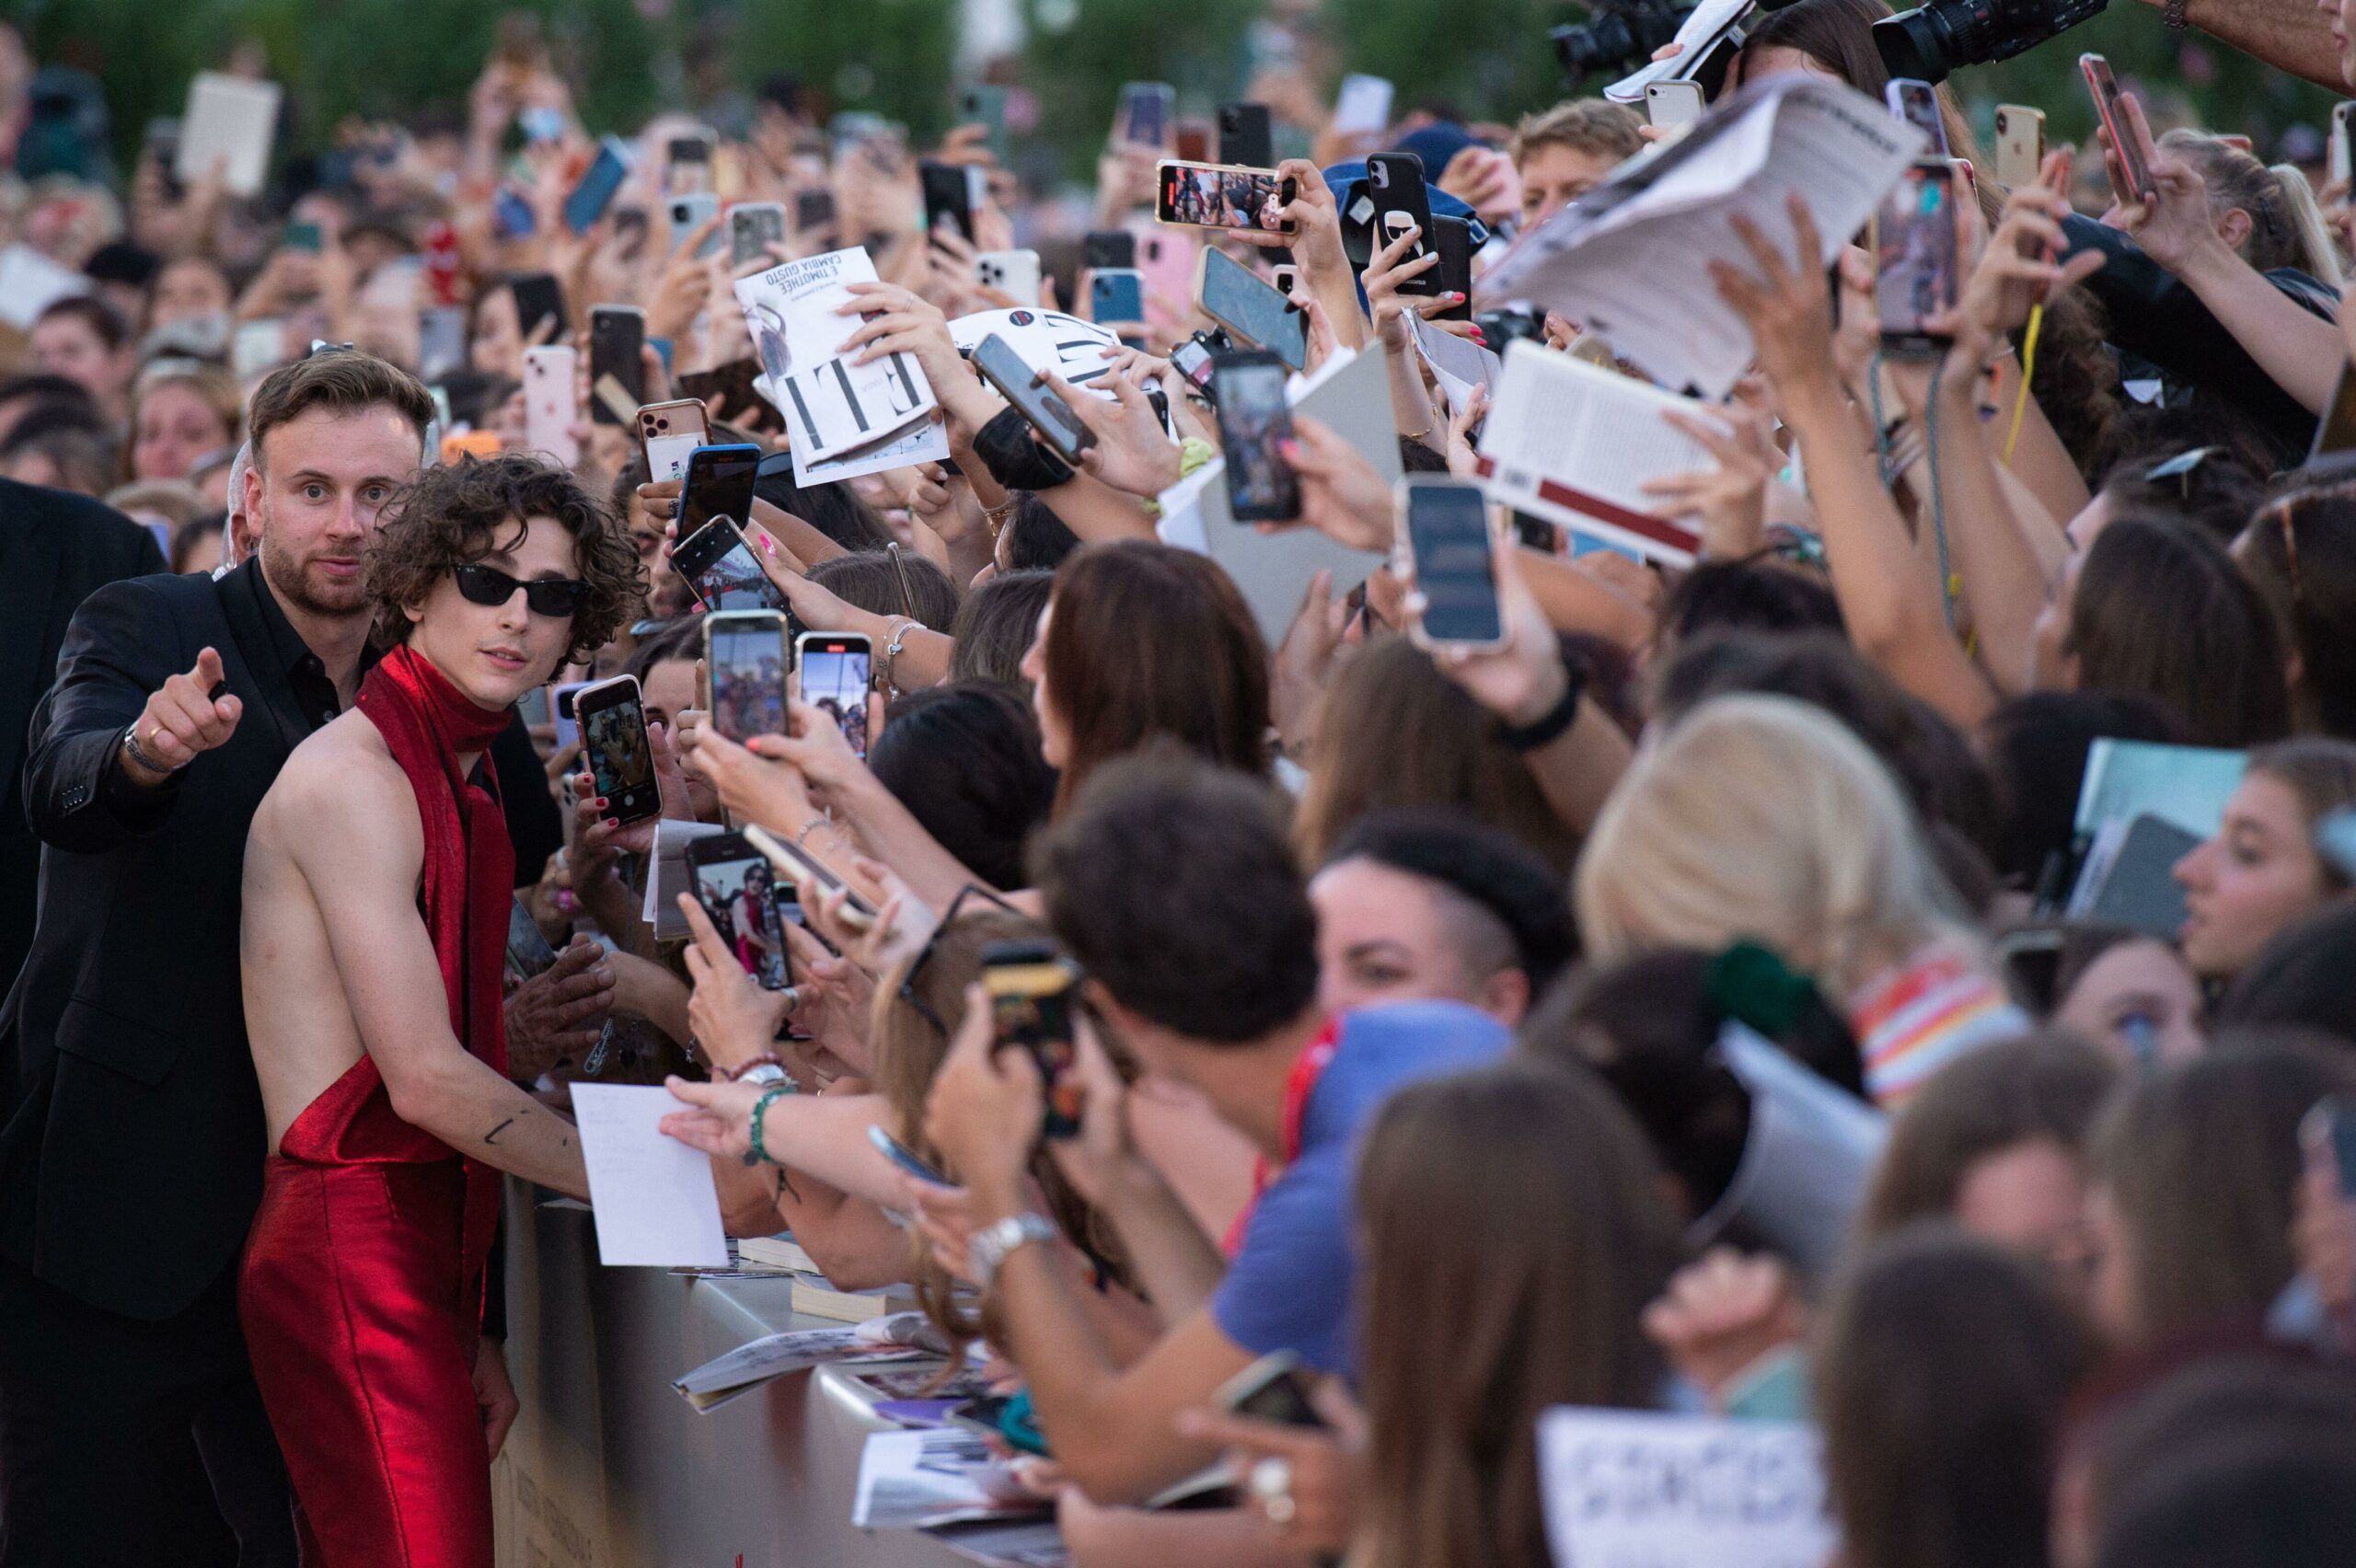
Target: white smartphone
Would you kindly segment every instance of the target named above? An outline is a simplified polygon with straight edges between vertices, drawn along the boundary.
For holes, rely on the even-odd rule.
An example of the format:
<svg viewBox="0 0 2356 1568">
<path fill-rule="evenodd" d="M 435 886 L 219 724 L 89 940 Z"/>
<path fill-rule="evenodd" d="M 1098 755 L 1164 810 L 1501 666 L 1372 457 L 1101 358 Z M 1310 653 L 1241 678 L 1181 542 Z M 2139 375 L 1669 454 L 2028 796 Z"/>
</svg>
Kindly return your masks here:
<svg viewBox="0 0 2356 1568">
<path fill-rule="evenodd" d="M 1999 104 L 1994 112 L 1994 170 L 1996 182 L 2009 190 L 2019 189 L 2038 181 L 2045 152 L 2046 117 L 2041 110 L 2016 104 Z"/>
<path fill-rule="evenodd" d="M 1649 123 L 1654 127 L 1666 130 L 1689 126 L 1701 119 L 1705 108 L 1703 89 L 1698 83 L 1688 81 L 1660 81 L 1647 84 L 1646 89 L 1646 107 Z"/>
<path fill-rule="evenodd" d="M 720 198 L 709 190 L 672 196 L 666 202 L 666 213 L 670 225 L 670 243 L 674 250 L 682 247 L 696 229 L 719 215 L 721 206 Z M 705 259 L 719 253 L 725 240 L 721 231 L 716 228 L 695 251 L 695 259 Z"/>
<path fill-rule="evenodd" d="M 2356 175 L 2356 155 L 2351 155 L 2350 115 L 2356 112 L 2356 102 L 2344 101 L 2336 105 L 2331 112 L 2327 153 L 2328 179 L 2346 187 Z"/>
<path fill-rule="evenodd" d="M 571 346 L 554 345 L 526 349 L 524 358 L 524 389 L 525 399 L 525 440 L 527 449 L 549 455 L 561 466 L 570 468 L 579 461 L 579 448 L 572 432 L 576 412 L 575 388 L 576 353 Z"/>
<path fill-rule="evenodd" d="M 1038 251 L 1029 249 L 982 252 L 976 257 L 976 281 L 980 286 L 1004 293 L 1021 306 L 1037 307 L 1041 305 L 1042 268 Z"/>
</svg>

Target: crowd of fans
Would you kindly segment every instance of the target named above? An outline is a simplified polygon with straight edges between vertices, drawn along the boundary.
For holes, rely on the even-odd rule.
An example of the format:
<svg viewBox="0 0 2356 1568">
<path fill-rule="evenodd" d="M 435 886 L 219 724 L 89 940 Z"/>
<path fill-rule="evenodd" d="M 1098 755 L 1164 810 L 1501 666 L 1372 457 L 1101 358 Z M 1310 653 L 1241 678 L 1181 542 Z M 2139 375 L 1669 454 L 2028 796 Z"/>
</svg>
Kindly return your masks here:
<svg viewBox="0 0 2356 1568">
<path fill-rule="evenodd" d="M 2350 349 L 2349 190 L 2232 138 L 2145 122 L 2151 201 L 2120 202 L 2119 150 L 2050 156 L 2037 183 L 2005 190 L 1983 166 L 1966 277 L 1936 364 L 1877 352 L 1872 262 L 1854 249 L 1828 277 L 1811 216 L 1745 226 L 1719 282 L 1757 362 L 1704 439 L 1713 467 L 1662 485 L 1663 513 L 1698 525 L 1691 566 L 1525 542 L 1502 548 L 1496 648 L 1436 647 L 1403 564 L 1355 591 L 1319 579 L 1279 646 L 1208 556 L 1161 541 L 1156 500 L 1218 445 L 1218 425 L 1167 356 L 1205 323 L 1151 279 L 1076 467 L 985 438 L 1008 406 L 961 359 L 949 323 L 1018 302 L 980 280 L 974 254 L 1038 253 L 1048 299 L 1085 306 L 1081 232 L 1146 231 L 1161 148 L 1113 144 L 1085 203 L 1016 177 L 978 126 L 927 157 L 981 169 L 989 192 L 968 242 L 923 228 L 917 156 L 874 133 L 829 137 L 819 97 L 788 80 L 715 129 L 684 112 L 636 128 L 637 168 L 606 214 L 576 232 L 564 200 L 597 144 L 545 55 L 510 39 L 455 121 L 344 127 L 306 189 L 180 184 L 150 150 L 120 187 L 52 172 L 0 188 L 0 219 L 87 291 L 52 303 L 0 352 L 0 562 L 31 487 L 80 492 L 156 530 L 176 574 L 244 572 L 282 595 L 271 531 L 297 422 L 253 391 L 340 357 L 375 365 L 325 407 L 395 409 L 420 398 L 421 318 L 466 312 L 463 362 L 433 368 L 451 463 L 514 471 L 497 494 L 552 496 L 638 562 L 635 613 L 551 681 L 636 675 L 665 817 L 756 825 L 835 870 L 783 931 L 791 986 L 767 990 L 688 899 L 687 941 L 658 940 L 641 908 L 654 824 L 615 822 L 542 696 L 489 753 L 516 852 L 516 893 L 560 965 L 507 1002 L 508 1076 L 558 1108 L 583 1079 L 669 1084 L 666 1127 L 712 1159 L 739 1234 L 787 1229 L 839 1286 L 912 1283 L 940 1330 L 1025 1394 L 1049 1453 L 1026 1472 L 1080 1562 L 1449 1567 L 1549 1562 L 1536 1451 L 1555 1406 L 1815 1423 L 1846 1568 L 2277 1568 L 2340 1562 L 2356 1532 L 2356 478 L 2308 456 Z M 789 703 L 786 732 L 738 742 L 710 722 L 696 596 L 671 568 L 677 481 L 577 389 L 570 470 L 526 453 L 524 358 L 563 329 L 510 281 L 552 273 L 579 327 L 601 303 L 643 311 L 644 403 L 728 381 L 751 354 L 735 278 L 791 257 L 864 245 L 880 279 L 844 329 L 931 383 L 952 460 L 800 487 L 764 474 L 748 516 L 761 567 L 800 628 L 871 640 L 876 688 L 859 755 L 834 715 Z M 1413 348 L 1406 317 L 1454 303 L 1400 288 L 1395 245 L 1353 268 L 1328 167 L 1395 146 L 1419 154 L 1436 213 L 1473 214 L 1503 240 L 1548 222 L 1654 139 L 1640 115 L 1595 98 L 1529 116 L 1517 129 L 1403 92 L 1399 121 L 1370 136 L 1275 99 L 1295 156 L 1280 235 L 1214 242 L 1264 271 L 1283 240 L 1309 317 L 1310 365 L 1349 351 L 1387 355 L 1407 470 L 1475 475 L 1478 403 L 1452 411 Z M 2221 822 L 2171 872 L 2187 917 L 2167 933 L 2058 914 L 2092 746 L 2106 739 L 2246 753 Z M 66 1072 L 110 1071 L 38 1011 L 111 1008 L 104 990 L 37 983 L 38 953 L 0 1022 L 7 1292 L 81 1288 L 46 1272 L 26 1193 L 53 1206 L 79 1166 L 58 1152 Z M 1045 1088 L 1030 1055 L 992 1048 L 991 950 L 1037 943 L 1077 974 L 1074 1136 L 1045 1136 Z M 1801 0 L 1761 19 L 1727 89 L 1785 71 L 1888 84 L 1866 33 L 1880 0 Z M 1303 526 L 1366 547 L 1392 543 L 1394 503 L 1371 465 L 1312 421 L 1288 451 Z M 68 883 L 90 836 L 39 725 L 7 808 L 48 843 L 41 922 L 65 899 L 137 904 L 139 882 Z M 746 265 L 666 217 L 674 149 L 699 137 L 727 202 L 774 201 L 795 215 L 783 245 Z M 0 1352 L 0 1562 L 54 1527 L 32 1414 L 49 1386 Z M 1216 1396 L 1262 1355 L 1319 1373 L 1317 1428 L 1221 1408 Z M 785 421 L 756 395 L 715 390 L 711 438 L 783 450 Z M 1155 1514 L 1141 1505 L 1224 1454 L 1244 1482 L 1225 1507 Z M 438 492 L 345 496 L 355 537 Z M 898 1170 L 866 1137 L 879 1124 L 952 1184 Z M 1940 88 L 1953 152 L 1977 158 L 1967 114 Z"/>
</svg>

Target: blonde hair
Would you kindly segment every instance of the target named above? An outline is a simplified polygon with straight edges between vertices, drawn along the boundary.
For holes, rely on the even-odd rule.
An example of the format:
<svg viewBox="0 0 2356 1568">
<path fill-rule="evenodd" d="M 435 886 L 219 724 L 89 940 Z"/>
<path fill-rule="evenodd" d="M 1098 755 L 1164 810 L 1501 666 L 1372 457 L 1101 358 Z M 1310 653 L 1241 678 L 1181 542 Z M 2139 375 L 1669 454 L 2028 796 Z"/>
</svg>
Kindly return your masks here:
<svg viewBox="0 0 2356 1568">
<path fill-rule="evenodd" d="M 1544 145 L 1559 145 L 1623 162 L 1642 150 L 1645 144 L 1639 133 L 1640 120 L 1632 110 L 1601 98 L 1584 98 L 1565 101 L 1549 110 L 1525 117 L 1515 130 L 1508 152 L 1518 170 L 1531 152 Z"/>
<path fill-rule="evenodd" d="M 2302 269 L 2337 291 L 2344 287 L 2347 278 L 2336 243 L 2307 177 L 2292 164 L 2285 163 L 2268 166 L 2280 185 L 2288 208 L 2291 225 L 2304 258 Z"/>
<path fill-rule="evenodd" d="M 1711 699 L 1643 750 L 1611 795 L 1585 847 L 1573 884 L 1578 922 L 1590 958 L 1606 961 L 1656 947 L 1715 950 L 1740 938 L 1761 941 L 1812 975 L 1838 1006 L 1881 969 L 1935 941 L 1977 951 L 1957 897 L 1932 859 L 1911 808 L 1882 764 L 1851 732 L 1820 709 L 1789 698 L 1745 693 Z"/>
</svg>

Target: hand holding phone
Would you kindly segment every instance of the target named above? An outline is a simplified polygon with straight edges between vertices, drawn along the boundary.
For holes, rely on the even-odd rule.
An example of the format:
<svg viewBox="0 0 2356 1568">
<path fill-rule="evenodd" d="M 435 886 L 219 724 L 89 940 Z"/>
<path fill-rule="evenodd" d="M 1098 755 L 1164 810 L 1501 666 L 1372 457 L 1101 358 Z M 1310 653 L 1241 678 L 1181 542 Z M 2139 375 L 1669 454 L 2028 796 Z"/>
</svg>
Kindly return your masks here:
<svg viewBox="0 0 2356 1568">
<path fill-rule="evenodd" d="M 1237 522 L 1289 521 L 1300 516 L 1300 479 L 1283 452 L 1294 432 L 1287 394 L 1288 368 L 1277 354 L 1264 350 L 1218 356 L 1213 374 L 1214 401 L 1224 454 L 1230 514 Z"/>
<path fill-rule="evenodd" d="M 868 751 L 869 695 L 872 686 L 872 641 L 864 634 L 811 631 L 796 640 L 794 665 L 801 700 L 819 709 L 834 721 L 854 755 L 864 761 Z"/>
<path fill-rule="evenodd" d="M 741 744 L 755 735 L 787 732 L 786 686 L 788 670 L 784 617 L 773 609 L 710 612 L 703 619 L 705 683 L 704 698 L 712 728 L 718 733 Z"/>
<path fill-rule="evenodd" d="M 574 707 L 589 771 L 612 819 L 622 826 L 661 815 L 661 801 L 638 680 L 626 674 L 583 687 L 575 694 Z"/>
<path fill-rule="evenodd" d="M 1424 609 L 1410 629 L 1422 646 L 1493 650 L 1504 646 L 1507 636 L 1497 576 L 1498 535 L 1490 527 L 1486 494 L 1478 485 L 1435 474 L 1411 474 L 1401 478 L 1399 493 L 1404 525 L 1400 532 Z"/>
<path fill-rule="evenodd" d="M 2099 53 L 2089 52 L 2080 55 L 2080 69 L 2092 95 L 2108 148 L 2105 167 L 2124 182 L 2124 189 L 2117 189 L 2118 179 L 2114 179 L 2115 193 L 2123 205 L 2149 205 L 2155 193 L 2142 142 L 2134 125 L 2131 125 L 2124 106 L 2126 96 L 2118 86 L 2108 60 Z"/>
<path fill-rule="evenodd" d="M 1038 1069 L 1047 1102 L 1042 1135 L 1050 1139 L 1069 1138 L 1080 1133 L 1084 1093 L 1077 1070 L 1077 1045 L 1072 1008 L 1079 978 L 1076 969 L 1044 941 L 1023 940 L 988 943 L 982 949 L 983 986 L 991 1008 L 995 1049 L 1020 1048 L 1031 1055 Z"/>
</svg>

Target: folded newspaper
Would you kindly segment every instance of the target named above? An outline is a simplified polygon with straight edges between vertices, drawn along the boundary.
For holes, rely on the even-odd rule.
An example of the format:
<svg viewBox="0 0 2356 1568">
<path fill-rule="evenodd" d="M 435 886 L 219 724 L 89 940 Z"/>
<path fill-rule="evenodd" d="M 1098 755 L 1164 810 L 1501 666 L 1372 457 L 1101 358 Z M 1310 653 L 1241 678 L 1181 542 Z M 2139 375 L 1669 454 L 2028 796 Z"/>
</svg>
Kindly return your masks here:
<svg viewBox="0 0 2356 1568">
<path fill-rule="evenodd" d="M 1704 446 L 1661 417 L 1669 409 L 1708 419 L 1707 406 L 1521 339 L 1511 342 L 1480 444 L 1482 472 L 1492 499 L 1672 565 L 1691 564 L 1700 547 L 1699 530 L 1688 520 L 1656 518 L 1643 483 L 1669 474 L 1714 468 L 1715 461 Z"/>
<path fill-rule="evenodd" d="M 1731 225 L 1732 215 L 1743 213 L 1789 259 L 1792 235 L 1786 198 L 1800 194 L 1815 218 L 1822 247 L 1815 264 L 1828 268 L 1926 144 L 1925 135 L 1861 93 L 1828 76 L 1801 73 L 1773 76 L 1745 87 L 1670 146 L 1622 166 L 1611 179 L 1523 236 L 1481 281 L 1484 297 L 1496 302 L 1520 301 L 1561 312 L 1666 386 L 1693 388 L 1711 399 L 1725 397 L 1754 358 L 1753 338 L 1742 318 L 1721 300 L 1708 269 L 1716 260 L 1755 273 L 1758 265 Z"/>
<path fill-rule="evenodd" d="M 867 251 L 853 248 L 786 263 L 734 282 L 735 294 L 764 372 L 756 386 L 785 419 L 797 483 L 815 483 L 947 456 L 946 436 L 930 416 L 938 400 L 924 373 L 912 355 L 898 352 L 864 365 L 855 365 L 840 346 L 858 329 L 859 317 L 837 310 L 849 300 L 849 284 L 878 281 Z"/>
<path fill-rule="evenodd" d="M 925 1320 L 917 1314 L 898 1314 L 866 1323 L 775 1333 L 735 1348 L 674 1379 L 673 1387 L 698 1411 L 704 1413 L 780 1376 L 832 1363 L 851 1362 L 877 1366 L 939 1360 L 939 1341 L 922 1333 Z"/>
</svg>

